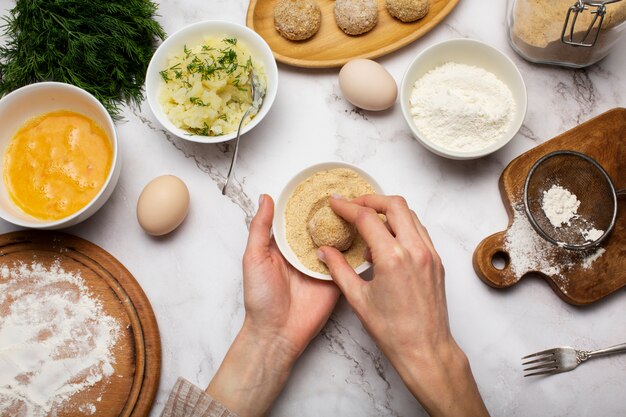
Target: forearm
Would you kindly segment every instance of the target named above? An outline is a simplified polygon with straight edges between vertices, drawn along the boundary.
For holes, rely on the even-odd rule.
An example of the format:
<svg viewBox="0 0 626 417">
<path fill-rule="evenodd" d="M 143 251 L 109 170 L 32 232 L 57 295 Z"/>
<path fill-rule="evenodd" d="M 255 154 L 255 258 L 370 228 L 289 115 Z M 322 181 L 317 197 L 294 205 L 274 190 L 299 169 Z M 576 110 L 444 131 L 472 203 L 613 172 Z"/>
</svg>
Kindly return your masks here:
<svg viewBox="0 0 626 417">
<path fill-rule="evenodd" d="M 240 417 L 255 417 L 265 415 L 284 386 L 288 378 L 296 358 L 293 353 L 285 349 L 280 340 L 255 333 L 245 323 L 228 352 L 216 374 L 205 391 Z"/>
<path fill-rule="evenodd" d="M 467 357 L 454 342 L 434 352 L 413 352 L 393 356 L 392 363 L 411 392 L 422 405 L 431 417 L 485 417 L 489 415 L 482 399 L 475 381 Z"/>
</svg>

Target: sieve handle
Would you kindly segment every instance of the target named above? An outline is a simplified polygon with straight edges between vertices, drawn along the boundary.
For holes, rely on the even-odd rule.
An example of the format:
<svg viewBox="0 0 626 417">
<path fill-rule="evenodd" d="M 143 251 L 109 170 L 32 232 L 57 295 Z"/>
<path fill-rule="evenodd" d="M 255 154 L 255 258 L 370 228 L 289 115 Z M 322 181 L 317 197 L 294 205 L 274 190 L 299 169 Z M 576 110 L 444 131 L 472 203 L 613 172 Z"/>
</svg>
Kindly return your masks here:
<svg viewBox="0 0 626 417">
<path fill-rule="evenodd" d="M 626 189 L 621 189 L 623 190 L 617 190 L 616 193 L 617 196 L 626 196 Z"/>
</svg>

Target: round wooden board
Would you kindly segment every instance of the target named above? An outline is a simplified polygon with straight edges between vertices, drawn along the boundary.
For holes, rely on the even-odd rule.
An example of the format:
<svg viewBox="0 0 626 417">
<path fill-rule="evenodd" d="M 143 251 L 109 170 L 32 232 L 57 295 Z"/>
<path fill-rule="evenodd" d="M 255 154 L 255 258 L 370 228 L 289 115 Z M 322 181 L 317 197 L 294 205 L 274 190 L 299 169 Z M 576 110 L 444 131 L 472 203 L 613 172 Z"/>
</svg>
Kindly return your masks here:
<svg viewBox="0 0 626 417">
<path fill-rule="evenodd" d="M 96 407 L 95 415 L 102 417 L 142 417 L 148 415 L 158 388 L 161 364 L 161 350 L 159 333 L 156 320 L 149 301 L 140 286 L 128 270 L 111 255 L 96 245 L 75 236 L 54 232 L 27 230 L 0 235 L 0 266 L 6 265 L 10 268 L 19 263 L 31 265 L 34 261 L 48 267 L 57 261 L 66 272 L 79 272 L 89 290 L 101 302 L 104 312 L 118 321 L 121 333 L 113 351 L 115 361 L 113 375 L 74 395 L 52 414 L 58 417 L 75 416 L 86 414 L 79 411 L 81 405 L 90 404 Z"/>
<path fill-rule="evenodd" d="M 376 58 L 394 51 L 414 41 L 427 33 L 440 23 L 454 8 L 460 0 L 431 0 L 429 13 L 423 18 L 415 22 L 404 23 L 388 14 L 384 0 L 378 0 L 378 23 L 371 31 L 359 36 L 346 35 L 337 25 L 334 16 L 334 1 L 324 0 L 316 1 L 320 7 L 322 16 L 320 30 L 311 38 L 304 41 L 290 41 L 280 35 L 274 27 L 274 7 L 277 0 L 251 0 L 247 12 L 246 25 L 263 37 L 273 51 L 276 60 L 289 65 L 306 68 L 329 68 L 341 66 L 350 60 L 358 58 Z"/>
</svg>

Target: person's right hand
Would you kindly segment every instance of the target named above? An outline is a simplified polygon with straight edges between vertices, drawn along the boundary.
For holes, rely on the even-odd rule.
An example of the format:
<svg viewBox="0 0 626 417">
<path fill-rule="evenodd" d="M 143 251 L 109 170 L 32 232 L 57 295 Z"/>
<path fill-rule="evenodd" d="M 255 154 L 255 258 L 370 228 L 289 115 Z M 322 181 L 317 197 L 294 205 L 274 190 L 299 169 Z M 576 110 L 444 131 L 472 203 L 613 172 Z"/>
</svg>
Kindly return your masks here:
<svg viewBox="0 0 626 417">
<path fill-rule="evenodd" d="M 333 278 L 369 333 L 394 366 L 407 386 L 432 416 L 483 416 L 488 415 L 473 378 L 467 359 L 456 343 L 449 329 L 445 292 L 444 269 L 428 233 L 414 212 L 410 210 L 404 198 L 395 196 L 368 195 L 349 201 L 339 198 L 331 198 L 331 206 L 336 213 L 347 221 L 354 224 L 368 246 L 375 273 L 371 282 L 363 281 L 347 263 L 340 252 L 330 247 L 319 248 L 318 255 L 328 267 Z M 386 225 L 377 214 L 383 213 L 387 219 Z"/>
</svg>

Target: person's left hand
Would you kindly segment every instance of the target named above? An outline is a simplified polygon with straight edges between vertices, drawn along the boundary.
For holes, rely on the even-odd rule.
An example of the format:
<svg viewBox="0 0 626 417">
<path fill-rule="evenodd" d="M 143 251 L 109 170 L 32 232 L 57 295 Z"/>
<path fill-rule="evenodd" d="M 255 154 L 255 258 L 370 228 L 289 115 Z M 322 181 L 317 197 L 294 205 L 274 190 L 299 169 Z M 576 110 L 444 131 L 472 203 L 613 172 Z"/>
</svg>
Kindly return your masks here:
<svg viewBox="0 0 626 417">
<path fill-rule="evenodd" d="M 246 315 L 244 326 L 265 338 L 270 338 L 284 342 L 286 347 L 297 357 L 301 354 L 312 339 L 317 335 L 328 319 L 338 299 L 340 293 L 338 288 L 332 281 L 322 281 L 305 276 L 288 263 L 280 252 L 271 234 L 271 228 L 274 209 L 274 203 L 270 196 L 262 195 L 259 202 L 259 209 L 250 226 L 250 232 L 247 247 L 243 258 L 244 296 Z"/>
<path fill-rule="evenodd" d="M 251 224 L 247 247 L 243 259 L 245 319 L 242 328 L 230 348 L 219 369 L 205 391 L 240 417 L 259 417 L 266 414 L 286 382 L 296 360 L 325 324 L 339 298 L 339 288 L 331 281 L 321 281 L 305 276 L 294 268 L 284 259 L 271 235 L 271 227 L 275 204 L 269 196 L 262 195 L 259 202 L 259 209 Z"/>
</svg>

